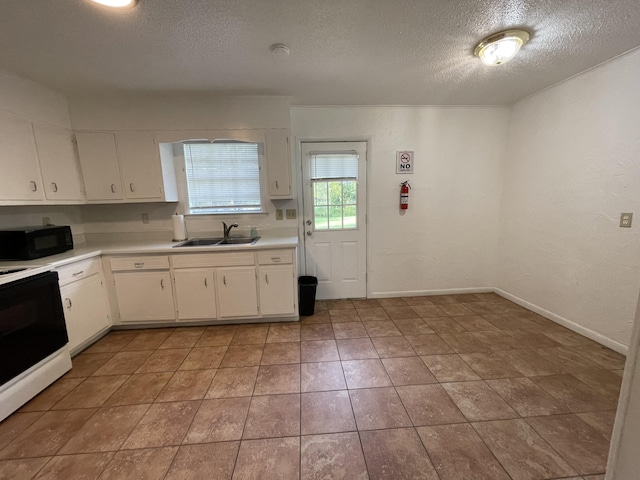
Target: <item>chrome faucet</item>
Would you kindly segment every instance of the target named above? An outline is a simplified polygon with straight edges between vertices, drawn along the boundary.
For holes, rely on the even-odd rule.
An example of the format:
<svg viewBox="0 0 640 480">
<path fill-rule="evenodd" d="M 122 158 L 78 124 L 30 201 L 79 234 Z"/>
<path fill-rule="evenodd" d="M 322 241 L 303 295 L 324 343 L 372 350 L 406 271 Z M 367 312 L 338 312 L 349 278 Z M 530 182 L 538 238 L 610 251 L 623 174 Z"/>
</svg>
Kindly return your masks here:
<svg viewBox="0 0 640 480">
<path fill-rule="evenodd" d="M 225 222 L 222 222 L 224 230 L 224 238 L 225 240 L 229 239 L 231 229 L 235 227 L 239 227 L 237 223 L 234 223 L 228 226 L 227 225 Z"/>
</svg>

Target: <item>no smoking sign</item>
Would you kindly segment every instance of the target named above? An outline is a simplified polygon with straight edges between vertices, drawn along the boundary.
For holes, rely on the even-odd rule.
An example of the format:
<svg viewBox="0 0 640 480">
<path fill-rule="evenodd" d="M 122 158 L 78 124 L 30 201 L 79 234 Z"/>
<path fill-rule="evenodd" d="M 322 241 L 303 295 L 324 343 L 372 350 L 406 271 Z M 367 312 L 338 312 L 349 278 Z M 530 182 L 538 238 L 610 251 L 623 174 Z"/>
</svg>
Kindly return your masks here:
<svg viewBox="0 0 640 480">
<path fill-rule="evenodd" d="M 397 162 L 396 173 L 399 174 L 413 174 L 414 155 L 414 151 L 396 151 L 396 164 Z"/>
</svg>

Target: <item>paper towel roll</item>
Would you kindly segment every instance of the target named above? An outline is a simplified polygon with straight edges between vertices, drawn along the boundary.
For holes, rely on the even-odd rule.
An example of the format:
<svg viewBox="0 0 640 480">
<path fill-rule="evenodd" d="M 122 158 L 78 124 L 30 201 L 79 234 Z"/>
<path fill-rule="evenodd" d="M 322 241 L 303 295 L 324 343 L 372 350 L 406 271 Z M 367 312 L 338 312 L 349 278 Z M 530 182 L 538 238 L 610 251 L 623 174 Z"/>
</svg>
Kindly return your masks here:
<svg viewBox="0 0 640 480">
<path fill-rule="evenodd" d="M 185 222 L 184 215 L 172 214 L 173 236 L 173 241 L 181 241 L 187 238 Z"/>
</svg>

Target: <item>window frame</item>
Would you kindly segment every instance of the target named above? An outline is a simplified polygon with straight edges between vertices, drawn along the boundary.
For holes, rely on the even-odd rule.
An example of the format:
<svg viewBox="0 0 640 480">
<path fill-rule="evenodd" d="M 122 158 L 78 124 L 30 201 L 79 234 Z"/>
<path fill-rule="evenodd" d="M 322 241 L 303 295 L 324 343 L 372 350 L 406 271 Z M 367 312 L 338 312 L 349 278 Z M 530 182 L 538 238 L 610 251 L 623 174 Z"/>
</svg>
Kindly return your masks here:
<svg viewBox="0 0 640 480">
<path fill-rule="evenodd" d="M 178 196 L 184 215 L 197 217 L 210 216 L 232 216 L 267 215 L 267 179 L 265 151 L 265 138 L 256 136 L 243 136 L 234 136 L 216 137 L 210 140 L 208 138 L 184 140 L 174 144 L 174 157 L 179 160 L 179 168 L 177 168 L 178 190 Z M 213 144 L 216 142 L 232 142 L 253 143 L 258 144 L 258 157 L 260 200 L 260 210 L 248 211 L 222 211 L 192 212 L 190 203 L 186 170 L 186 156 L 184 150 L 185 144 L 192 143 L 202 143 Z"/>
</svg>

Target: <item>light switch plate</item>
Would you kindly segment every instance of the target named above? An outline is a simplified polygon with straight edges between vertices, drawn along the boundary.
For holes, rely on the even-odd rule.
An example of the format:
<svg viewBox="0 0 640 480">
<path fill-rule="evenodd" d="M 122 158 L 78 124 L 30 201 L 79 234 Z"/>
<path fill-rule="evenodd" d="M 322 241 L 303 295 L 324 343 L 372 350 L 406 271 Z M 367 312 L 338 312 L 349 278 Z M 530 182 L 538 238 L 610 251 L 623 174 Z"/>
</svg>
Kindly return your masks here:
<svg viewBox="0 0 640 480">
<path fill-rule="evenodd" d="M 276 209 L 275 213 L 276 215 L 276 220 L 283 220 L 283 210 L 281 209 Z"/>
<path fill-rule="evenodd" d="M 295 219 L 297 218 L 297 214 L 296 209 L 286 209 L 286 218 L 289 219 Z"/>
<path fill-rule="evenodd" d="M 621 213 L 620 218 L 620 227 L 625 228 L 630 228 L 632 225 L 633 213 L 629 212 L 625 212 L 627 213 Z"/>
</svg>

